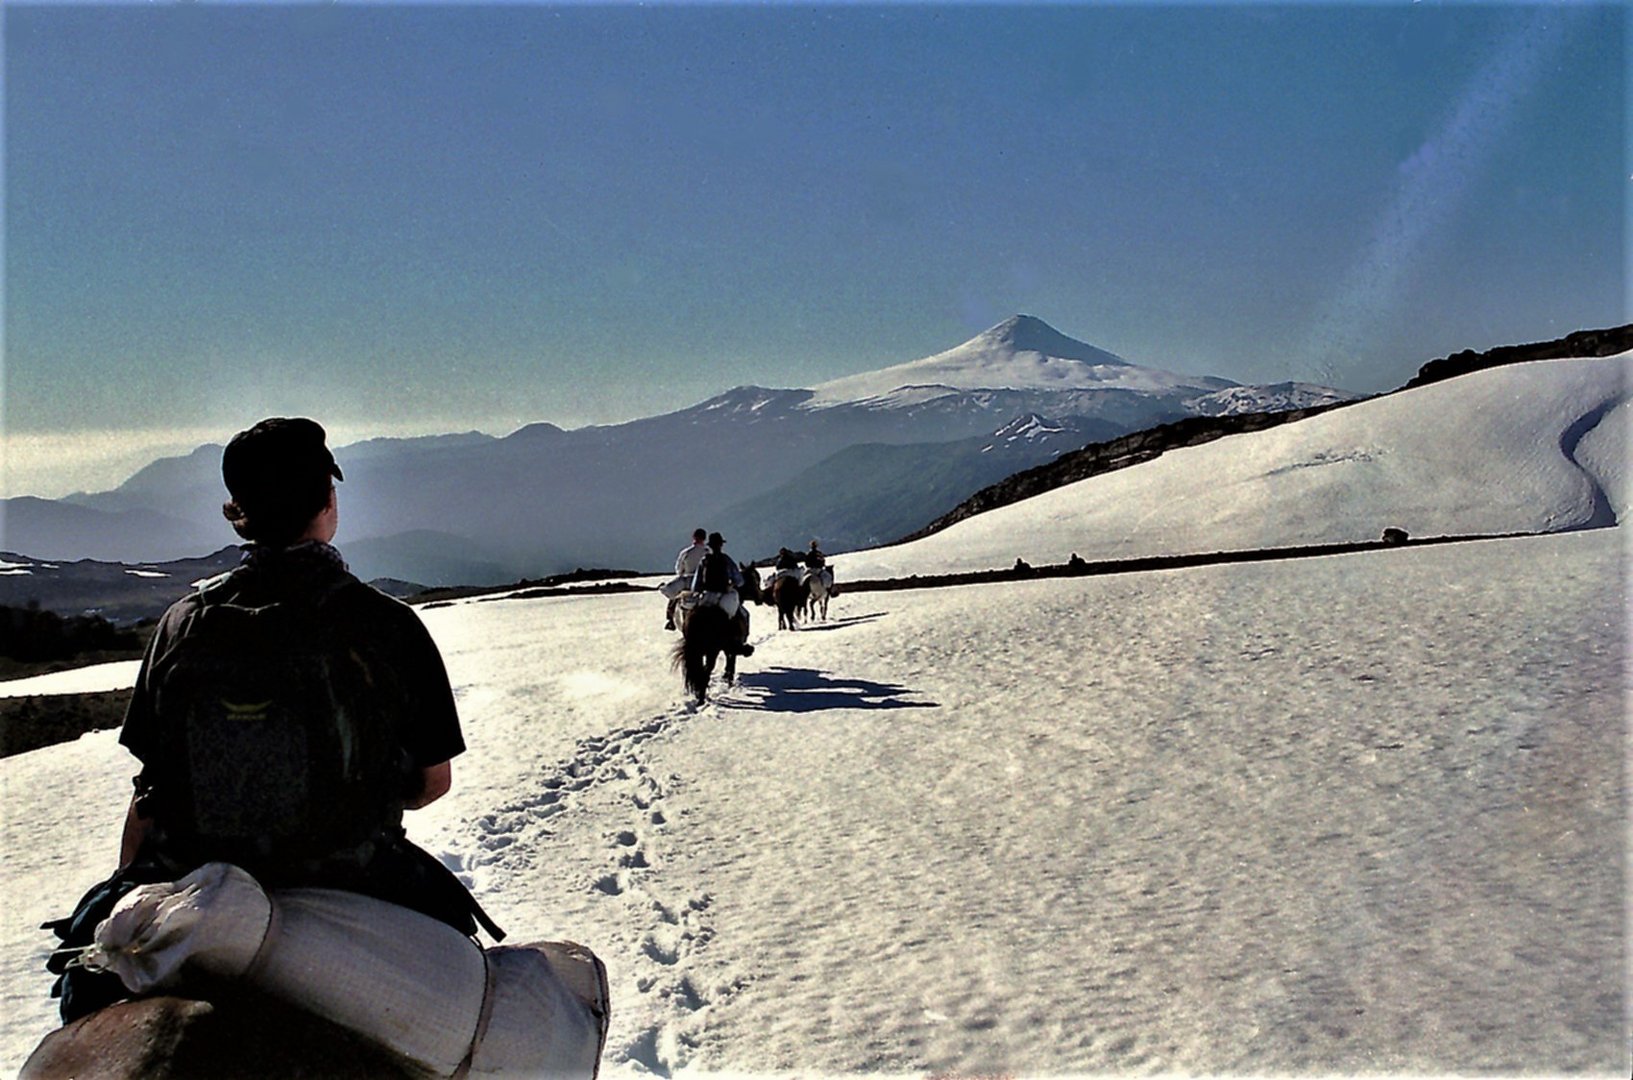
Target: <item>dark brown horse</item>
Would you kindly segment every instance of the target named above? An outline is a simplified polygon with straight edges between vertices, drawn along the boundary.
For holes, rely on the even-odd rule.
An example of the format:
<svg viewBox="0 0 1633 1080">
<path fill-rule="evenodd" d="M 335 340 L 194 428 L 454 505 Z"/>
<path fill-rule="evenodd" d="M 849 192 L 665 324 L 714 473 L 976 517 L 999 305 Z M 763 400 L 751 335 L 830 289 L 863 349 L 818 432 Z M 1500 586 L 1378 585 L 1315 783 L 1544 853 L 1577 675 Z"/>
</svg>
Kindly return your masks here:
<svg viewBox="0 0 1633 1080">
<path fill-rule="evenodd" d="M 218 1077 L 251 1077 L 265 1080 L 411 1080 L 424 1072 L 385 1048 L 324 1019 L 266 996 L 224 991 L 211 1002 L 175 996 L 157 996 L 116 1003 L 81 1018 L 47 1035 L 23 1065 L 18 1080 L 205 1080 Z"/>
<path fill-rule="evenodd" d="M 763 593 L 762 583 L 758 570 L 750 563 L 739 562 L 739 567 L 744 580 L 744 584 L 739 593 L 742 602 L 746 604 L 751 602 L 760 603 L 767 603 Z"/>
<path fill-rule="evenodd" d="M 809 591 L 805 582 L 794 576 L 784 575 L 775 578 L 771 588 L 773 601 L 778 611 L 778 629 L 796 630 L 798 614 L 807 602 Z"/>
<path fill-rule="evenodd" d="M 720 607 L 711 604 L 690 609 L 682 617 L 682 638 L 672 650 L 672 668 L 683 669 L 685 686 L 699 703 L 707 698 L 707 688 L 719 656 L 724 653 L 726 660 L 724 676 L 728 686 L 735 682 L 735 661 L 741 642 L 740 624 Z"/>
</svg>

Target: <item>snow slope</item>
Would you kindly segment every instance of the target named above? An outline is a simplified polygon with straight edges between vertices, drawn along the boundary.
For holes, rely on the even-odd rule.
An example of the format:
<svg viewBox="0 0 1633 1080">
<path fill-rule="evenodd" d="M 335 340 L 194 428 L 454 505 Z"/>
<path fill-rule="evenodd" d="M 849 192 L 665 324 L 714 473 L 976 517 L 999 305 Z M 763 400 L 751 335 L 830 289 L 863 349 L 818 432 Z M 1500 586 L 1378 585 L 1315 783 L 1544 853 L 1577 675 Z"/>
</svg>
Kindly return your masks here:
<svg viewBox="0 0 1633 1080">
<path fill-rule="evenodd" d="M 1006 567 L 1020 557 L 1035 565 L 1065 562 L 1074 551 L 1088 560 L 1376 539 L 1391 525 L 1417 536 L 1555 531 L 1615 521 L 1614 507 L 1627 507 L 1626 447 L 1629 356 L 1543 361 L 1494 369 L 1349 406 L 1296 423 L 1169 452 L 1153 461 L 1079 482 L 973 518 L 910 544 L 837 556 L 833 561 L 841 580 Z"/>
<path fill-rule="evenodd" d="M 447 659 L 469 740 L 449 797 L 411 816 L 411 834 L 465 876 L 515 940 L 567 936 L 593 946 L 610 967 L 616 1008 L 604 1075 L 1071 1074 L 1628 1074 L 1625 797 L 1626 555 L 1620 528 L 1537 537 L 1118 576 L 838 597 L 829 623 L 786 633 L 760 608 L 741 684 L 694 708 L 669 669 L 659 598 L 642 595 L 464 602 L 422 614 Z M 40 969 L 49 937 L 34 929 L 110 869 L 133 764 L 108 731 L 0 762 L 0 1068 L 11 1073 L 53 1021 Z M 1434 486 L 1451 532 L 1490 527 L 1456 476 L 1501 474 L 1520 486 L 1488 493 L 1513 508 L 1526 491 L 1563 522 L 1589 504 L 1582 473 L 1550 459 L 1610 384 L 1573 362 L 1464 389 L 1481 410 L 1450 425 L 1450 398 L 1413 391 L 1350 428 L 1351 450 L 1388 449 L 1390 483 L 1356 480 L 1354 520 L 1389 517 L 1409 478 Z M 1611 463 L 1625 446 L 1626 406 L 1611 407 L 1572 445 L 1616 506 L 1626 502 Z M 1040 550 L 1078 542 L 1068 517 L 1030 517 L 1024 504 L 993 513 Z M 1213 523 L 1216 547 L 1261 545 L 1270 526 L 1248 513 Z M 1233 475 L 1268 477 L 1290 460 L 1237 438 Z M 1428 451 L 1439 422 L 1438 469 L 1398 465 L 1408 442 Z M 950 547 L 918 559 L 920 570 L 956 569 Z M 1297 444 L 1297 457 L 1343 446 L 1331 435 Z M 1125 501 L 1130 536 L 1143 505 Z"/>
<path fill-rule="evenodd" d="M 0 697 L 39 695 L 92 693 L 133 687 L 141 661 L 114 661 L 60 672 L 0 681 Z"/>
</svg>

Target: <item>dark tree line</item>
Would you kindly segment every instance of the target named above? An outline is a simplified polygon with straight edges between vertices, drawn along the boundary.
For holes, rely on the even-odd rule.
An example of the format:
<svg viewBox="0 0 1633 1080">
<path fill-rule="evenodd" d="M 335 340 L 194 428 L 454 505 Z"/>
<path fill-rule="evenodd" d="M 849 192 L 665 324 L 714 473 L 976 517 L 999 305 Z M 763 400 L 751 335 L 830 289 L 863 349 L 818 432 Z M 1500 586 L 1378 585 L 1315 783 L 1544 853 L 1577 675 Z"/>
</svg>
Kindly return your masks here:
<svg viewBox="0 0 1633 1080">
<path fill-rule="evenodd" d="M 142 650 L 148 632 L 144 629 L 120 628 L 96 615 L 63 616 L 32 603 L 22 608 L 0 606 L 0 656 L 19 661 L 31 662 L 66 659 L 93 652 Z"/>
</svg>

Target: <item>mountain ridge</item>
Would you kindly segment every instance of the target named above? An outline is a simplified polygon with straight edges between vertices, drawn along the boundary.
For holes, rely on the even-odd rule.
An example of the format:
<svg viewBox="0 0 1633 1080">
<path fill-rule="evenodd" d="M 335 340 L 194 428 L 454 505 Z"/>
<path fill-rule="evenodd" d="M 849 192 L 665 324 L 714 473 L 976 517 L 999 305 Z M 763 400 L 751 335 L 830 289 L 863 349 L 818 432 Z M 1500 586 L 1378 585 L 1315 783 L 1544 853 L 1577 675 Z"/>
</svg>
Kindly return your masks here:
<svg viewBox="0 0 1633 1080">
<path fill-rule="evenodd" d="M 1229 435 L 1263 430 L 1371 399 L 1363 398 L 1281 411 L 1210 414 L 1187 418 L 1089 445 L 1034 468 L 1019 472 L 979 491 L 952 510 L 889 545 L 905 544 L 937 533 L 961 521 L 1068 484 L 1149 461 L 1173 449 L 1204 444 Z M 1507 346 L 1482 352 L 1468 350 L 1426 363 L 1412 380 L 1388 394 L 1399 394 L 1451 378 L 1509 365 L 1575 356 L 1606 357 L 1633 350 L 1633 323 L 1619 327 L 1577 332 L 1562 338 L 1519 346 Z"/>
<path fill-rule="evenodd" d="M 1064 335 L 1033 316 L 1015 316 L 947 351 L 862 376 L 888 392 L 842 399 L 815 389 L 738 386 L 684 409 L 618 424 L 566 430 L 542 421 L 500 438 L 476 434 L 369 440 L 335 448 L 348 480 L 340 487 L 344 540 L 357 552 L 362 575 L 424 581 L 427 585 L 488 584 L 541 576 L 583 565 L 665 566 L 692 526 L 704 522 L 740 536 L 774 537 L 781 524 L 772 517 L 753 518 L 755 500 L 854 445 L 933 447 L 991 435 L 1020 416 L 1095 422 L 1094 434 L 1135 431 L 1192 414 L 1192 401 L 1236 384 L 1215 378 L 1185 376 L 1141 366 Z M 4 546 L 46 559 L 111 558 L 129 562 L 183 558 L 236 541 L 220 515 L 219 450 L 204 449 L 150 464 L 119 488 L 73 500 L 77 507 L 102 512 L 96 527 L 70 520 L 55 530 L 39 507 L 10 505 Z M 160 513 L 183 524 L 169 530 L 124 526 L 121 514 Z M 1017 467 L 1035 464 L 1061 451 L 1040 444 L 1034 457 L 1016 459 Z M 860 474 L 845 482 L 866 487 L 878 478 Z M 965 495 L 993 478 L 973 476 Z M 465 581 L 474 572 L 495 580 Z M 829 531 L 818 517 L 816 535 Z"/>
</svg>

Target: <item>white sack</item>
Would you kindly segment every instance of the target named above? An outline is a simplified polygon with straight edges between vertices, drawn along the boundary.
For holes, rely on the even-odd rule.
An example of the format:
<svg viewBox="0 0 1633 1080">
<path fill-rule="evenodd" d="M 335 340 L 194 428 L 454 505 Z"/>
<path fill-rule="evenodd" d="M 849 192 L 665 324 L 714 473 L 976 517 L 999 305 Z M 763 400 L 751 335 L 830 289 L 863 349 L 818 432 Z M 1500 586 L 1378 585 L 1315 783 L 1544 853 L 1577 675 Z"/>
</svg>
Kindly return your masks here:
<svg viewBox="0 0 1633 1080">
<path fill-rule="evenodd" d="M 132 992 L 143 993 L 172 986 L 180 979 L 182 966 L 189 963 L 200 970 L 227 977 L 242 976 L 261 947 L 271 918 L 271 903 L 256 881 L 242 869 L 223 863 L 209 863 L 175 882 L 139 886 L 125 895 L 98 926 L 84 962 L 89 966 L 114 972 Z"/>
<path fill-rule="evenodd" d="M 328 889 L 279 890 L 269 897 L 249 874 L 231 864 L 209 863 L 176 882 L 145 886 L 128 893 L 100 925 L 87 962 L 117 972 L 129 990 L 140 993 L 177 985 L 189 969 L 243 980 L 270 994 L 353 1030 L 444 1076 L 452 1074 L 471 1050 L 486 991 L 486 968 L 480 947 L 449 925 L 409 909 L 355 893 Z"/>
<path fill-rule="evenodd" d="M 278 890 L 268 896 L 248 873 L 234 866 L 212 862 L 175 882 L 140 887 L 127 894 L 99 926 L 85 962 L 114 972 L 137 994 L 176 986 L 191 971 L 238 979 L 376 1041 L 440 1076 L 451 1076 L 470 1054 L 472 1070 L 491 1075 L 594 1077 L 605 1041 L 609 1008 L 604 970 L 589 950 L 571 943 L 541 943 L 482 951 L 477 944 L 444 923 L 404 907 L 351 892 L 317 888 Z M 486 1000 L 488 1020 L 474 1051 Z"/>
<path fill-rule="evenodd" d="M 471 1075 L 512 1075 L 532 1077 L 592 1077 L 596 1074 L 609 1023 L 609 1004 L 605 971 L 589 950 L 570 942 L 542 942 L 523 946 L 491 948 L 485 953 L 493 970 L 493 995 L 489 1025 L 472 1058 Z"/>
<path fill-rule="evenodd" d="M 443 1075 L 450 1075 L 468 1055 L 482 1010 L 486 979 L 481 947 L 445 923 L 398 905 L 342 890 L 307 888 L 275 891 L 279 924 L 248 980 L 253 985 L 362 1034 Z"/>
</svg>

